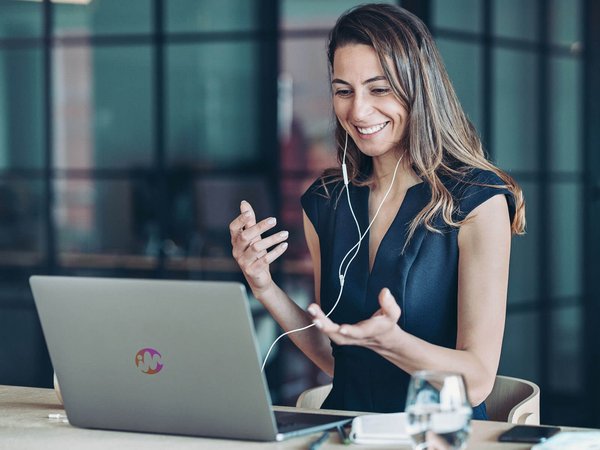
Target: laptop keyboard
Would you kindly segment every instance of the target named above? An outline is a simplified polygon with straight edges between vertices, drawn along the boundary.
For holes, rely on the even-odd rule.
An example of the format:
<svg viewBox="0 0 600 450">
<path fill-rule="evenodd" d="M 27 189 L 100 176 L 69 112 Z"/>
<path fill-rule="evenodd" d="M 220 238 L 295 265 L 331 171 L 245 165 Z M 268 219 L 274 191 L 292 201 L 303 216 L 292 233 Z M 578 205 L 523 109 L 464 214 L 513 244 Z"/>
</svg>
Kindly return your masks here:
<svg viewBox="0 0 600 450">
<path fill-rule="evenodd" d="M 353 417 L 347 417 L 322 414 L 317 414 L 294 412 L 275 411 L 275 418 L 278 430 L 282 432 L 303 428 L 310 427 L 321 426 L 325 424 L 338 422 L 347 420 L 350 421 Z"/>
</svg>

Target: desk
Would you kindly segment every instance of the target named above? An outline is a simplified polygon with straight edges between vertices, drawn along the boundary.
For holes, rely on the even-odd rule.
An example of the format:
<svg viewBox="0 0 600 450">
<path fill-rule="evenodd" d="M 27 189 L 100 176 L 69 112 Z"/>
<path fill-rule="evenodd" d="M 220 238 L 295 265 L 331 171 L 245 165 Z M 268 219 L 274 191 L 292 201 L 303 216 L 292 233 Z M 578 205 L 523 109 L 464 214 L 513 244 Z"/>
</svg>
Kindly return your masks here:
<svg viewBox="0 0 600 450">
<path fill-rule="evenodd" d="M 310 442 L 316 438 L 319 434 L 296 438 L 283 442 L 257 442 L 134 433 L 82 429 L 48 418 L 49 413 L 65 413 L 53 390 L 10 386 L 0 386 L 0 449 L 28 449 L 37 448 L 66 450 L 71 449 L 202 449 L 221 449 L 225 450 L 244 449 L 307 449 Z M 472 436 L 469 441 L 468 449 L 496 450 L 528 450 L 530 445 L 518 444 L 503 444 L 496 441 L 498 434 L 512 425 L 498 422 L 472 421 Z M 337 449 L 358 450 L 370 447 L 363 445 L 343 446 L 336 433 L 331 433 L 328 441 L 320 448 L 325 449 Z M 383 445 L 370 448 L 386 450 L 399 447 Z M 282 410 L 296 410 L 288 407 L 275 407 Z"/>
</svg>

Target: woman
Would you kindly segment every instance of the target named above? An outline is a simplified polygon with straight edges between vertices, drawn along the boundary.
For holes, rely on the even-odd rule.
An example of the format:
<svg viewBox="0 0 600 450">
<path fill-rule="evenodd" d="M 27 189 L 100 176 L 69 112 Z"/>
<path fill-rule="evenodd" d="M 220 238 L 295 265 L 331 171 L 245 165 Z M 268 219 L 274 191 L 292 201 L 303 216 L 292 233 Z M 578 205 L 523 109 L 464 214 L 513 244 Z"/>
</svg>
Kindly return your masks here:
<svg viewBox="0 0 600 450">
<path fill-rule="evenodd" d="M 523 233 L 525 224 L 523 196 L 515 181 L 486 160 L 478 136 L 460 106 L 432 38 L 422 22 L 407 11 L 392 5 L 363 5 L 341 15 L 331 32 L 328 46 L 339 161 L 345 162 L 348 181 L 347 189 L 340 169 L 327 170 L 302 196 L 305 234 L 314 266 L 316 300 L 305 313 L 272 280 L 268 266 L 286 250 L 287 231 L 264 238 L 260 236 L 275 225 L 274 217 L 257 222 L 250 204 L 241 202 L 241 215 L 230 224 L 233 253 L 252 290 L 285 331 L 313 325 L 310 329 L 289 335 L 295 343 L 317 366 L 333 377 L 333 388 L 323 408 L 384 412 L 403 411 L 410 373 L 424 369 L 453 371 L 463 373 L 476 419 L 486 419 L 485 400 L 493 386 L 500 355 L 505 317 L 511 233 Z M 359 237 L 354 215 L 365 240 L 355 247 Z"/>
</svg>

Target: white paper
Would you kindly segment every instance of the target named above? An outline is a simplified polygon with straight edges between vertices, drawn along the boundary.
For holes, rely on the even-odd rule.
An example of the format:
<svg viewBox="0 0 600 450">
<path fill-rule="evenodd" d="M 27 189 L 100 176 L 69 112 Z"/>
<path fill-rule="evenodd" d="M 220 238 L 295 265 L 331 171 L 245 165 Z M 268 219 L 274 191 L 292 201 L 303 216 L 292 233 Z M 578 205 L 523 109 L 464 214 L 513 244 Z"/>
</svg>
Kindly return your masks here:
<svg viewBox="0 0 600 450">
<path fill-rule="evenodd" d="M 412 445 L 412 441 L 406 430 L 406 424 L 407 420 L 406 413 L 391 413 L 389 414 L 381 414 L 365 415 L 354 418 L 352 422 L 352 428 L 350 434 L 351 441 L 358 444 L 388 444 L 392 443 L 403 444 L 410 446 Z"/>
<path fill-rule="evenodd" d="M 579 432 L 561 432 L 542 443 L 534 445 L 531 450 L 600 450 L 600 432 L 596 431 L 583 431 Z"/>
</svg>

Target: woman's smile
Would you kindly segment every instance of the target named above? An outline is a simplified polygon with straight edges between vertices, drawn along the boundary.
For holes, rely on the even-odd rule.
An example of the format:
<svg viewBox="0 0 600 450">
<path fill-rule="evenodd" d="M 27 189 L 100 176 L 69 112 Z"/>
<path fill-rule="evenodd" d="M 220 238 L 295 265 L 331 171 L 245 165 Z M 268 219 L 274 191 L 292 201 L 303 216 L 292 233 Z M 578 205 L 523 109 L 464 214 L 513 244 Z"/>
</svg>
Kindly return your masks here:
<svg viewBox="0 0 600 450">
<path fill-rule="evenodd" d="M 366 127 L 360 127 L 356 125 L 355 126 L 361 138 L 365 139 L 369 139 L 380 133 L 380 132 L 391 122 L 387 121 L 379 124 Z"/>
</svg>

